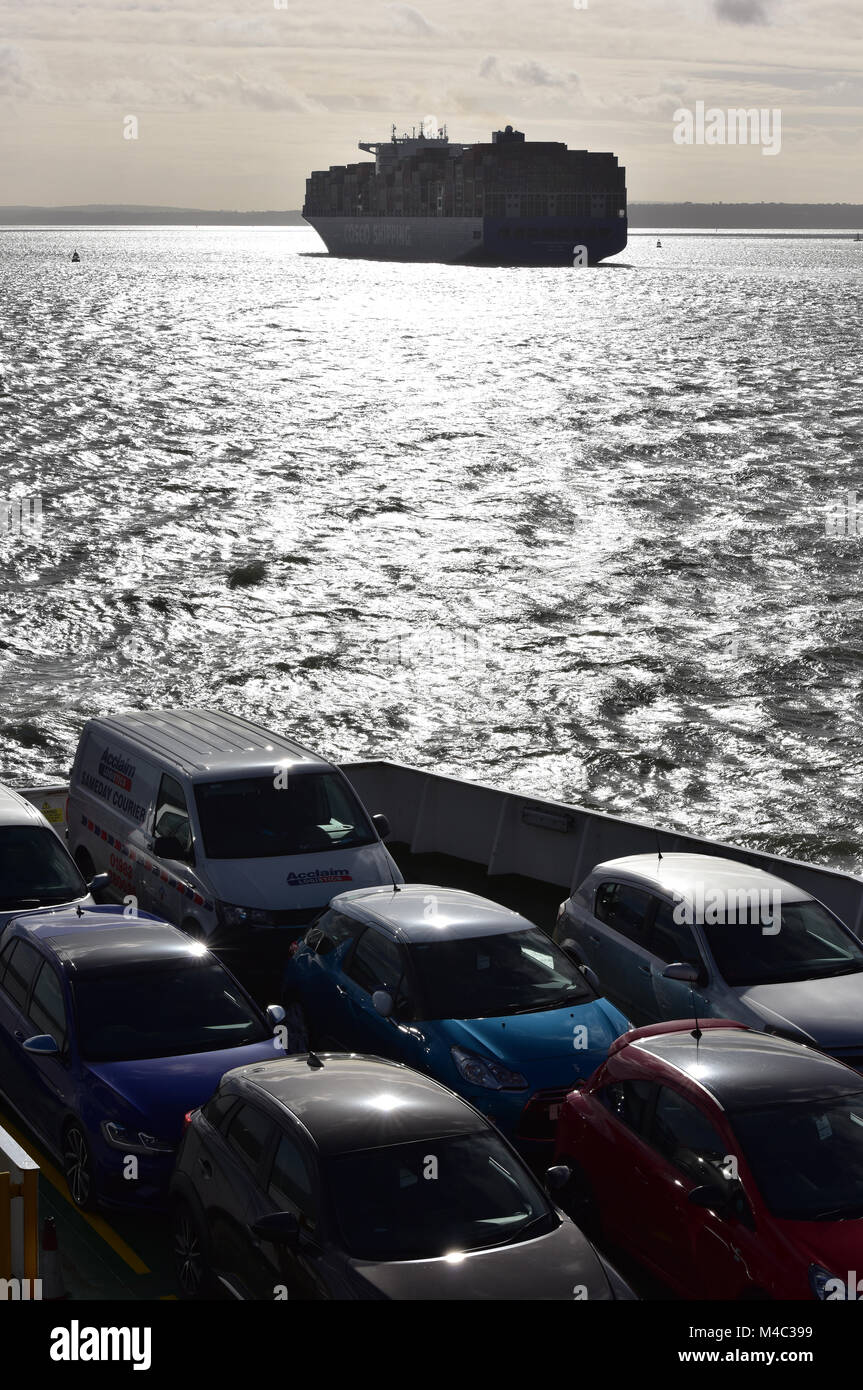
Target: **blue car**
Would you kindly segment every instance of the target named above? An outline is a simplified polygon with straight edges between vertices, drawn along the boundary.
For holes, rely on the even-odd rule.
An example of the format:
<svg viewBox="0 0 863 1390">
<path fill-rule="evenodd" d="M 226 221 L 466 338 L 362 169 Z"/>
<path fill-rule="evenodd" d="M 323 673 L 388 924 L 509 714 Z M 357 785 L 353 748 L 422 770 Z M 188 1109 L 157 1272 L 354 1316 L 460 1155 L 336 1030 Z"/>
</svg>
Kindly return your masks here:
<svg viewBox="0 0 863 1390">
<path fill-rule="evenodd" d="M 527 1154 L 541 1157 L 552 1141 L 562 1101 L 580 1077 L 588 1077 L 605 1058 L 611 1043 L 631 1026 L 625 1016 L 598 994 L 596 978 L 578 968 L 536 925 L 500 905 L 467 892 L 426 885 L 360 889 L 338 895 L 297 946 L 286 971 L 284 998 L 289 1018 L 288 1051 L 302 1051 L 308 1044 L 389 1058 L 424 1072 L 472 1102 Z"/>
<path fill-rule="evenodd" d="M 208 1099 L 228 1069 L 285 1055 L 281 1040 L 272 1035 L 285 1015 L 279 1005 L 262 1012 L 230 972 L 201 943 L 149 913 L 126 918 L 123 907 L 50 912 L 12 918 L 0 935 L 0 1090 L 51 1153 L 61 1160 L 72 1198 L 81 1209 L 96 1205 L 163 1206 L 187 1113 Z"/>
</svg>

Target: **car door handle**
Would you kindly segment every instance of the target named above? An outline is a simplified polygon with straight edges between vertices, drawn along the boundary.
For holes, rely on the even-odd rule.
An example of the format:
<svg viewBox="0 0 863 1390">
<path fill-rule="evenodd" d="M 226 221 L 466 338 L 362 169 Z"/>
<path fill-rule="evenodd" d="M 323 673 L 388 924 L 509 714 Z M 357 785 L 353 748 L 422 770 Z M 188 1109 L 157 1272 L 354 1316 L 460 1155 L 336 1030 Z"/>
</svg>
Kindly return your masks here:
<svg viewBox="0 0 863 1390">
<path fill-rule="evenodd" d="M 643 964 L 638 967 L 640 972 L 648 975 L 651 974 L 651 966 Z"/>
<path fill-rule="evenodd" d="M 596 945 L 600 945 L 600 938 L 595 935 L 589 935 L 588 940 L 592 943 Z"/>
<path fill-rule="evenodd" d="M 16 1030 L 14 1033 L 15 1040 L 20 1043 L 22 1043 L 26 1040 L 25 1035 L 22 1031 Z"/>
<path fill-rule="evenodd" d="M 204 1178 L 208 1179 L 212 1177 L 212 1166 L 208 1160 L 202 1158 L 198 1160 L 198 1167 L 201 1174 Z"/>
</svg>

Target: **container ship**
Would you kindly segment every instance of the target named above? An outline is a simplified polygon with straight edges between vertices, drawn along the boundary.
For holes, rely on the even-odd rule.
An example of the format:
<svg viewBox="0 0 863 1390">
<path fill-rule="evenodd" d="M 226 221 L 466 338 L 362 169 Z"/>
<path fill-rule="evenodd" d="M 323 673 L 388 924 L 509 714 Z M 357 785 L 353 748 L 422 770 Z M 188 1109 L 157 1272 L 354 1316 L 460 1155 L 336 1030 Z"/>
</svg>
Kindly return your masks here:
<svg viewBox="0 0 863 1390">
<path fill-rule="evenodd" d="M 323 239 L 330 254 L 343 257 L 404 261 L 532 266 L 595 264 L 622 251 L 628 242 L 625 172 L 613 154 L 568 149 L 564 143 L 527 141 L 523 133 L 510 126 L 493 133 L 491 143 L 452 144 L 445 131 L 397 136 L 395 126 L 389 142 L 359 143 L 359 149 L 375 155 L 374 160 L 313 172 L 307 181 L 303 216 Z"/>
</svg>

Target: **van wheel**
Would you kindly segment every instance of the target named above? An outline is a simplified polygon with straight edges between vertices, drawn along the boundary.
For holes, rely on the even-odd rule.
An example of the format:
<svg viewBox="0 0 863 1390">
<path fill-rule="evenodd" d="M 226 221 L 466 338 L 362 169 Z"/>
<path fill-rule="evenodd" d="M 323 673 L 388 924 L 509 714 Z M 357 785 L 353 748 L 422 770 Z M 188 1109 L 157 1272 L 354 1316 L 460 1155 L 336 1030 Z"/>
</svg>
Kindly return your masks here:
<svg viewBox="0 0 863 1390">
<path fill-rule="evenodd" d="M 63 1142 L 63 1162 L 66 1181 L 74 1203 L 80 1210 L 91 1210 L 95 1205 L 95 1182 L 92 1161 L 86 1137 L 80 1125 L 74 1121 L 65 1130 Z"/>
<path fill-rule="evenodd" d="M 177 1201 L 172 1210 L 172 1247 L 174 1272 L 182 1299 L 191 1301 L 208 1297 L 212 1290 L 212 1279 L 208 1239 L 190 1206 L 185 1201 Z"/>
<path fill-rule="evenodd" d="M 75 862 L 86 882 L 89 883 L 95 875 L 95 866 L 91 857 L 86 849 L 80 848 L 76 850 L 74 857 Z"/>
<path fill-rule="evenodd" d="M 207 938 L 200 923 L 194 918 L 187 917 L 181 921 L 180 929 L 197 940 L 207 944 Z"/>
</svg>

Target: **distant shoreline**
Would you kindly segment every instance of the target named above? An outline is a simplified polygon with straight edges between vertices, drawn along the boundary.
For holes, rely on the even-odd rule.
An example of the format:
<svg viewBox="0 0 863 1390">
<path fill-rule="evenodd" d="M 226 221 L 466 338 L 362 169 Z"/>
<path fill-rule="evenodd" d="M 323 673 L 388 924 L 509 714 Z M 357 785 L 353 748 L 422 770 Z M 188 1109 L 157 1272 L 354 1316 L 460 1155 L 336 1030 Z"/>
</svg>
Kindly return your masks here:
<svg viewBox="0 0 863 1390">
<path fill-rule="evenodd" d="M 843 204 L 718 204 L 634 202 L 629 204 L 629 225 L 632 232 L 661 229 L 687 231 L 779 231 L 790 232 L 823 231 L 856 233 L 863 230 L 863 205 Z M 0 207 L 0 229 L 22 227 L 38 230 L 79 227 L 301 227 L 308 227 L 298 210 L 274 212 L 264 211 L 246 213 L 164 207 L 89 205 L 50 208 L 23 205 Z"/>
</svg>

